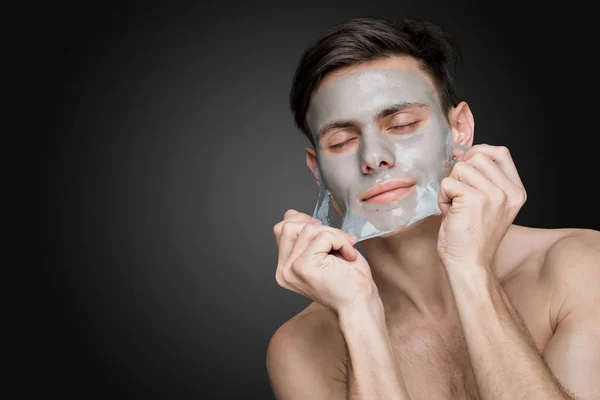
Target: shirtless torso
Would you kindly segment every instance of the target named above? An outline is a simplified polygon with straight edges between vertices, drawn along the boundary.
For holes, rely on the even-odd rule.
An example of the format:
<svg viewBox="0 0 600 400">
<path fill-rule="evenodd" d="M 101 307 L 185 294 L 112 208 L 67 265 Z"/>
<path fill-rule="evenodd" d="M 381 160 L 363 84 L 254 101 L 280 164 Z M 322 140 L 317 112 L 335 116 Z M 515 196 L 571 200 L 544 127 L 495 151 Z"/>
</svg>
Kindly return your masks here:
<svg viewBox="0 0 600 400">
<path fill-rule="evenodd" d="M 548 254 L 560 245 L 561 241 L 576 240 L 586 230 L 570 229 L 535 229 L 512 225 L 496 255 L 496 273 L 511 302 L 521 315 L 539 352 L 543 354 L 561 318 L 561 306 L 566 295 L 569 274 L 579 274 L 575 265 L 564 265 L 563 271 L 545 267 Z M 386 320 L 389 336 L 408 391 L 412 399 L 478 399 L 478 393 L 459 318 L 456 313 L 449 313 L 427 321 L 403 321 L 401 316 Z M 268 365 L 270 373 L 275 369 L 294 368 L 285 393 L 303 393 L 299 397 L 290 397 L 278 393 L 279 387 L 272 387 L 279 398 L 318 398 L 324 393 L 330 393 L 325 398 L 345 398 L 349 373 L 347 348 L 335 314 L 314 301 L 307 307 L 280 327 L 271 340 L 283 341 L 289 350 L 288 356 L 279 358 L 276 365 Z M 300 370 L 292 365 L 303 365 Z"/>
</svg>

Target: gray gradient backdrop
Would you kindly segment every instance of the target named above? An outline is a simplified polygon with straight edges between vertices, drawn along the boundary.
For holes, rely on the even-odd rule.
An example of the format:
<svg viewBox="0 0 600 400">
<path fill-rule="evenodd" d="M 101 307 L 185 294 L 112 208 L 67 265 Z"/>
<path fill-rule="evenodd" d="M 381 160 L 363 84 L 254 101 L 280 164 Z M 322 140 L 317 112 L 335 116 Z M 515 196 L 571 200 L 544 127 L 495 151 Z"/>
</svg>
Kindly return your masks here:
<svg viewBox="0 0 600 400">
<path fill-rule="evenodd" d="M 142 7 L 130 4 L 91 6 L 55 5 L 33 10 L 22 25 L 23 49 L 31 59 L 24 66 L 31 113 L 27 126 L 35 126 L 27 140 L 34 155 L 29 186 L 33 191 L 29 242 L 37 273 L 30 295 L 34 298 L 27 370 L 23 370 L 30 383 L 20 390 L 62 394 L 62 398 L 149 398 L 172 399 L 211 398 L 272 398 L 265 367 L 265 353 L 270 336 L 280 325 L 308 304 L 307 299 L 278 287 L 274 278 L 277 254 L 272 229 L 289 207 L 311 213 L 318 191 L 305 164 L 304 149 L 308 142 L 294 127 L 288 104 L 289 85 L 301 52 L 331 25 L 354 16 L 427 18 L 446 27 L 462 45 L 464 58 L 459 67 L 457 83 L 460 96 L 469 102 L 476 119 L 475 142 L 509 146 L 530 197 L 517 219 L 518 224 L 551 228 L 563 227 L 600 228 L 596 197 L 583 188 L 597 180 L 597 104 L 596 66 L 589 63 L 596 50 L 588 11 L 570 2 L 560 10 L 520 3 L 485 6 L 461 1 L 387 1 L 249 4 L 186 4 Z"/>
</svg>

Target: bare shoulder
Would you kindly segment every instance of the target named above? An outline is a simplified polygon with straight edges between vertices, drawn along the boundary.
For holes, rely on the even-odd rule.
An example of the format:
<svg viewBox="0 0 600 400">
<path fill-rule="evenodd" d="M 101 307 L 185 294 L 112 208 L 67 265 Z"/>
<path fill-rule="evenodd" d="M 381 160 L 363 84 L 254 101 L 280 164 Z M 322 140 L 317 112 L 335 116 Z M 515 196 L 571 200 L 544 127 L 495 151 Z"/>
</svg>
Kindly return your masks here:
<svg viewBox="0 0 600 400">
<path fill-rule="evenodd" d="M 600 387 L 597 377 L 600 369 L 600 315 L 597 309 L 600 302 L 600 232 L 591 230 L 577 230 L 553 243 L 547 251 L 538 278 L 549 290 L 551 300 L 549 313 L 553 334 L 552 338 L 544 349 L 543 354 L 544 359 L 555 375 L 578 398 L 594 398 L 599 393 Z"/>
<path fill-rule="evenodd" d="M 554 301 L 552 305 L 554 309 L 556 318 L 555 324 L 560 323 L 565 317 L 575 310 L 590 312 L 597 305 L 600 297 L 600 232 L 587 229 L 577 229 L 552 243 L 546 252 L 543 263 L 540 268 L 540 280 L 546 282 L 552 291 Z"/>
<path fill-rule="evenodd" d="M 600 232 L 589 229 L 566 228 L 554 229 L 534 228 L 516 225 L 512 225 L 508 231 L 497 253 L 496 263 L 500 280 L 504 280 L 516 274 L 531 273 L 537 276 L 544 272 L 548 272 L 548 261 L 557 264 L 557 258 L 566 254 L 583 253 L 579 256 L 592 256 L 594 251 L 598 252 L 598 236 Z"/>
<path fill-rule="evenodd" d="M 345 365 L 346 353 L 345 344 L 335 314 L 317 303 L 313 303 L 305 309 L 281 325 L 273 335 L 269 343 L 267 351 L 267 370 L 274 394 L 278 400 L 287 399 L 344 398 L 346 391 L 346 369 Z"/>
<path fill-rule="evenodd" d="M 600 291 L 600 232 L 586 229 L 541 229 L 513 225 L 507 233 L 496 255 L 496 273 L 513 305 L 521 315 L 539 350 L 543 350 L 555 334 L 558 326 L 572 310 L 576 310 L 580 317 L 585 318 L 595 313 L 590 312 L 590 307 L 600 302 L 598 295 Z"/>
<path fill-rule="evenodd" d="M 579 275 L 583 273 L 598 273 L 600 270 L 600 232 L 595 230 L 587 229 L 576 229 L 568 231 L 569 233 L 552 242 L 545 254 L 545 258 L 541 273 L 553 278 L 564 278 L 573 273 Z"/>
<path fill-rule="evenodd" d="M 538 294 L 543 292 L 548 300 L 547 305 L 551 320 L 552 329 L 575 307 L 581 307 L 600 291 L 598 286 L 600 281 L 600 232 L 589 229 L 547 229 L 531 228 L 513 225 L 505 237 L 497 256 L 498 276 L 509 293 L 514 288 L 521 288 L 512 293 L 537 291 Z"/>
</svg>

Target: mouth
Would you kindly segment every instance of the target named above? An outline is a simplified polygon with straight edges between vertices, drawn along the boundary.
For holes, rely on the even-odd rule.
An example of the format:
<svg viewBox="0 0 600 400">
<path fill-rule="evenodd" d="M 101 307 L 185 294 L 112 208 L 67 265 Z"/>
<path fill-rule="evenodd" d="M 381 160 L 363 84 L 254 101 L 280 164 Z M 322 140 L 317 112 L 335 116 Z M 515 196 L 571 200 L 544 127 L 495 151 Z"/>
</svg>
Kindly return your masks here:
<svg viewBox="0 0 600 400">
<path fill-rule="evenodd" d="M 384 204 L 399 200 L 409 195 L 414 189 L 417 181 L 411 180 L 391 179 L 383 183 L 374 186 L 362 194 L 359 198 L 363 201 L 374 204 Z"/>
</svg>

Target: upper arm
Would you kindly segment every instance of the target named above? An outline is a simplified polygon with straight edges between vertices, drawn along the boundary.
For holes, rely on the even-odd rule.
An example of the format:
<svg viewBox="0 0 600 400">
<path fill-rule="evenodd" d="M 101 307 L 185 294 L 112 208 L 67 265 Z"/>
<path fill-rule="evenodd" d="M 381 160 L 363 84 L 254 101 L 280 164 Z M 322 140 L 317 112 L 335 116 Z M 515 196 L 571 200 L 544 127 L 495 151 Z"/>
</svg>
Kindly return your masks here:
<svg viewBox="0 0 600 400">
<path fill-rule="evenodd" d="M 585 230 L 560 240 L 549 250 L 542 273 L 552 282 L 554 298 L 558 300 L 554 305 L 555 327 L 553 336 L 543 351 L 544 359 L 562 386 L 579 399 L 600 399 L 600 232 Z"/>
<path fill-rule="evenodd" d="M 277 400 L 326 399 L 346 399 L 346 385 L 342 362 L 337 355 L 339 351 L 339 344 L 331 343 L 331 339 L 311 331 L 310 327 L 300 326 L 297 320 L 292 319 L 280 327 L 270 340 L 267 351 L 267 371 L 273 392 Z"/>
</svg>

